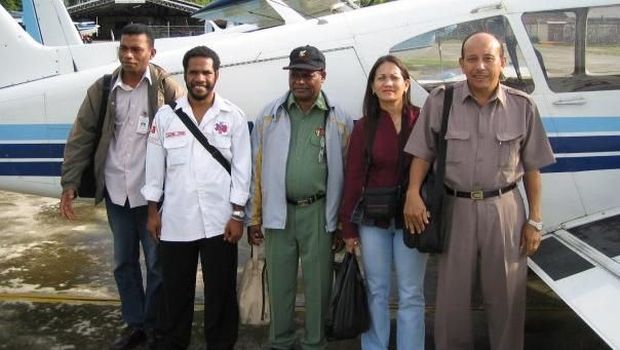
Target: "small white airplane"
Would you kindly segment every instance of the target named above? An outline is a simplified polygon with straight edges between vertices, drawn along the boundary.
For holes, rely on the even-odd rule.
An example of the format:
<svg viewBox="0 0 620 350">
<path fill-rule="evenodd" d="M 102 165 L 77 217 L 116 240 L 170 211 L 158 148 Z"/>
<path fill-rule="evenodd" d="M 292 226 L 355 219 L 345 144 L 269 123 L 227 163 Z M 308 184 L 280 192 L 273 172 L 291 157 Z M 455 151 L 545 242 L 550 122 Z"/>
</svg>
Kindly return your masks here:
<svg viewBox="0 0 620 350">
<path fill-rule="evenodd" d="M 620 0 L 441 0 L 393 1 L 392 2 L 332 15 L 289 22 L 284 25 L 244 33 L 220 31 L 194 37 L 156 40 L 158 52 L 155 60 L 182 81 L 181 57 L 190 47 L 207 44 L 220 55 L 223 64 L 218 91 L 238 104 L 252 120 L 264 104 L 287 89 L 287 78 L 282 69 L 292 48 L 306 44 L 315 45 L 325 53 L 327 61 L 326 91 L 346 108 L 359 115 L 368 70 L 379 56 L 392 53 L 402 58 L 417 81 L 413 86 L 413 104 L 422 105 L 429 89 L 439 84 L 463 79 L 458 64 L 461 40 L 472 31 L 485 30 L 493 32 L 505 42 L 509 65 L 504 72 L 505 83 L 529 92 L 538 105 L 558 162 L 543 169 L 543 204 L 546 232 L 540 250 L 529 262 L 530 267 L 613 348 L 620 349 L 620 195 L 618 188 L 620 178 L 620 36 Z M 0 19 L 0 189 L 56 197 L 60 194 L 59 178 L 65 140 L 87 88 L 94 80 L 117 67 L 117 43 L 100 43 L 85 45 L 68 39 L 64 44 L 34 41 L 3 8 Z M 38 11 L 41 26 L 53 27 L 52 21 L 71 24 L 66 13 L 59 13 L 57 5 L 54 11 Z M 57 28 L 55 38 L 70 38 L 66 31 Z"/>
<path fill-rule="evenodd" d="M 84 21 L 80 22 L 73 22 L 73 23 L 81 36 L 85 36 L 88 35 L 90 36 L 99 34 L 98 33 L 98 29 L 101 27 L 94 21 Z"/>
</svg>

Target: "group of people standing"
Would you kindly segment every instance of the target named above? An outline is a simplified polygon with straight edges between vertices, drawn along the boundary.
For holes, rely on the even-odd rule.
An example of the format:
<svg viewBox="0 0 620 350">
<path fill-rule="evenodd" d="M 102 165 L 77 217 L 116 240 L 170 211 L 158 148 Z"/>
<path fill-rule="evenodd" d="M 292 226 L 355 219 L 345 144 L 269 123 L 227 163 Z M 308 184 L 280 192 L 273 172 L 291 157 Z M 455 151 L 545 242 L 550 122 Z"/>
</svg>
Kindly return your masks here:
<svg viewBox="0 0 620 350">
<path fill-rule="evenodd" d="M 321 89 L 327 75 L 324 53 L 310 45 L 293 49 L 287 66 L 289 90 L 266 106 L 256 119 L 251 133 L 241 109 L 215 92 L 220 66 L 218 54 L 203 45 L 189 50 L 182 59 L 187 93 L 161 68 L 149 62 L 156 54 L 149 28 L 133 23 L 123 29 L 119 50 L 120 66 L 112 75 L 109 89 L 101 77 L 89 89 L 67 141 L 62 172 L 61 214 L 74 220 L 73 204 L 83 171 L 94 156 L 97 202 L 105 201 L 114 241 L 115 274 L 126 332 L 112 343 L 110 349 L 129 349 L 146 342 L 149 349 L 186 349 L 190 341 L 197 263 L 200 256 L 205 289 L 205 340 L 207 349 L 233 349 L 237 339 L 239 318 L 236 293 L 237 245 L 246 225 L 250 244 L 264 244 L 271 315 L 269 342 L 272 349 L 293 349 L 296 343 L 294 318 L 298 265 L 301 260 L 305 301 L 304 333 L 299 345 L 304 349 L 323 349 L 327 346 L 325 327 L 332 285 L 333 242 L 342 236 L 349 252 L 360 247 L 371 317 L 370 329 L 361 335 L 362 349 L 387 349 L 390 331 L 389 303 L 392 267 L 396 271 L 398 294 L 397 349 L 424 349 L 425 336 L 424 278 L 427 255 L 404 246 L 403 235 L 420 233 L 430 218 L 419 193 L 422 180 L 435 160 L 444 88 L 434 90 L 421 110 L 410 103 L 411 79 L 405 66 L 394 56 L 379 57 L 369 73 L 363 105 L 363 115 L 357 122 Z M 536 108 L 527 95 L 498 83 L 505 60 L 501 43 L 489 33 L 476 33 L 463 40 L 460 64 L 468 80 L 455 84 L 447 140 L 445 224 L 448 236 L 445 252 L 440 255 L 435 340 L 437 349 L 472 349 L 470 298 L 477 265 L 489 320 L 490 345 L 494 349 L 522 349 L 525 305 L 526 256 L 535 252 L 541 239 L 540 169 L 554 160 Z M 405 199 L 392 219 L 370 220 L 358 208 L 364 189 L 400 186 Z M 524 178 L 529 217 L 515 184 Z M 101 130 L 97 129 L 104 92 L 110 90 Z M 146 289 L 139 261 L 141 244 L 146 263 Z"/>
</svg>

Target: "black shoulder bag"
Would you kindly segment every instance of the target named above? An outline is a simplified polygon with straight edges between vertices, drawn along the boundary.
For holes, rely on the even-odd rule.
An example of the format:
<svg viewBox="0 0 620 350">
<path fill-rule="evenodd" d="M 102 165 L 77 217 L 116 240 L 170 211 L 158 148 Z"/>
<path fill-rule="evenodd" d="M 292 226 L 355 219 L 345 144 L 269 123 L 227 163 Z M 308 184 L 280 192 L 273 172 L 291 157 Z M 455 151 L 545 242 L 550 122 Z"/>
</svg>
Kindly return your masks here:
<svg viewBox="0 0 620 350">
<path fill-rule="evenodd" d="M 365 152 L 365 179 L 360 205 L 363 215 L 363 220 L 370 220 L 389 221 L 394 218 L 402 210 L 401 205 L 402 193 L 400 184 L 393 186 L 387 187 L 367 188 L 368 182 L 369 174 L 372 163 L 372 151 L 376 134 L 376 128 L 370 140 L 370 144 L 367 145 Z M 403 148 L 406 131 L 405 128 L 404 117 L 399 138 L 399 155 L 397 169 L 399 176 L 399 182 L 402 175 L 402 171 L 404 160 L 404 153 Z"/>
<path fill-rule="evenodd" d="M 217 161 L 222 165 L 229 175 L 231 175 L 231 166 L 230 162 L 226 159 L 218 149 L 210 144 L 205 136 L 191 120 L 187 114 L 180 108 L 176 110 L 176 102 L 171 102 L 169 105 L 179 118 L 194 136 L 211 155 Z"/>
<path fill-rule="evenodd" d="M 420 234 L 411 233 L 404 229 L 403 239 L 406 246 L 417 249 L 421 252 L 435 253 L 439 253 L 443 252 L 445 239 L 442 224 L 443 220 L 442 215 L 443 203 L 445 191 L 444 185 L 447 142 L 445 138 L 453 96 L 453 86 L 447 86 L 445 91 L 442 115 L 442 121 L 441 128 L 437 144 L 438 146 L 437 159 L 437 167 L 435 173 L 431 167 L 423 183 L 421 191 L 422 197 L 431 215 L 430 222 Z"/>
<path fill-rule="evenodd" d="M 85 198 L 94 198 L 96 194 L 96 183 L 94 167 L 95 160 L 95 156 L 102 133 L 103 124 L 105 120 L 107 107 L 111 84 L 111 74 L 107 74 L 103 76 L 103 82 L 101 102 L 99 110 L 99 115 L 96 132 L 96 135 L 89 164 L 86 167 L 82 173 L 79 186 L 77 192 L 78 196 Z"/>
</svg>

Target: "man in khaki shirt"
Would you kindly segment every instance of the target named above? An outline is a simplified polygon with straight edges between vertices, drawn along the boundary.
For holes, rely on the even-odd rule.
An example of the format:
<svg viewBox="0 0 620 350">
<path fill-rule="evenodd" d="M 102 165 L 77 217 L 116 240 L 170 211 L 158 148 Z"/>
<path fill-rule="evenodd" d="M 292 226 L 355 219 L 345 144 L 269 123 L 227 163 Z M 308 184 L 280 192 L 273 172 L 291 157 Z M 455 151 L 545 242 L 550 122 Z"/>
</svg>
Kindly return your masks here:
<svg viewBox="0 0 620 350">
<path fill-rule="evenodd" d="M 481 287 L 488 320 L 491 349 L 523 349 L 523 338 L 527 261 L 526 256 L 533 254 L 539 247 L 542 225 L 540 202 L 541 180 L 539 169 L 555 161 L 535 103 L 524 93 L 500 84 L 499 79 L 505 60 L 503 46 L 493 35 L 486 33 L 475 33 L 464 40 L 459 63 L 468 80 L 456 84 L 446 135 L 447 140 L 444 213 L 445 227 L 447 238 L 445 251 L 439 258 L 435 344 L 437 349 L 472 349 L 473 344 L 470 302 L 477 269 L 479 268 Z M 431 93 L 405 149 L 415 157 L 412 164 L 405 208 L 405 225 L 414 233 L 421 232 L 429 220 L 426 207 L 420 196 L 420 186 L 435 157 L 437 147 L 436 138 L 440 131 L 444 91 L 442 86 Z M 526 190 L 529 212 L 526 218 L 524 202 L 515 184 L 522 179 Z"/>
</svg>

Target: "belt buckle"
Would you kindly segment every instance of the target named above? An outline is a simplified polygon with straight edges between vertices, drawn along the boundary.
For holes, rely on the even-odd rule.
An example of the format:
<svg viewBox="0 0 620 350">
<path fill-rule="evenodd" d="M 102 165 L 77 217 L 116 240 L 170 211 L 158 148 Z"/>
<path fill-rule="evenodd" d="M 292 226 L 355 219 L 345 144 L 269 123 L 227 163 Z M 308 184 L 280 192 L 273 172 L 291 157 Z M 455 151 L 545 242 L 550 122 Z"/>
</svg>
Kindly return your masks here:
<svg viewBox="0 0 620 350">
<path fill-rule="evenodd" d="M 484 199 L 484 193 L 482 190 L 478 190 L 476 191 L 472 191 L 470 194 L 470 198 L 473 200 L 480 200 Z"/>
<path fill-rule="evenodd" d="M 304 198 L 306 199 L 299 200 L 297 201 L 297 205 L 303 207 L 308 205 L 311 204 L 310 199 L 308 198 Z"/>
</svg>

